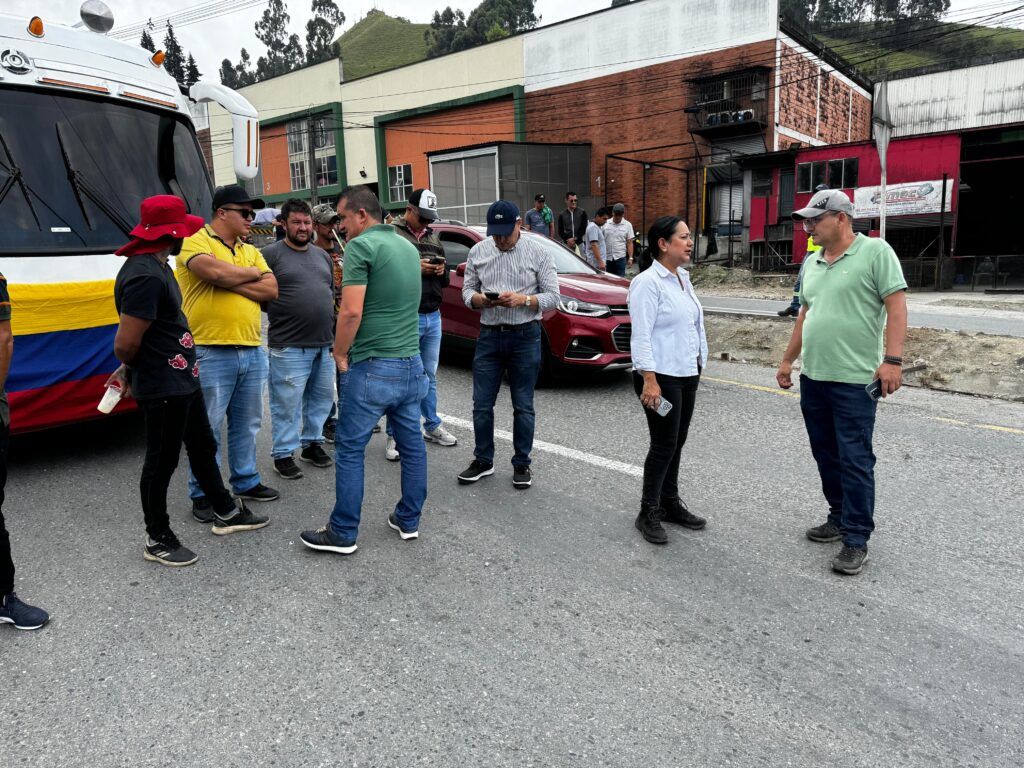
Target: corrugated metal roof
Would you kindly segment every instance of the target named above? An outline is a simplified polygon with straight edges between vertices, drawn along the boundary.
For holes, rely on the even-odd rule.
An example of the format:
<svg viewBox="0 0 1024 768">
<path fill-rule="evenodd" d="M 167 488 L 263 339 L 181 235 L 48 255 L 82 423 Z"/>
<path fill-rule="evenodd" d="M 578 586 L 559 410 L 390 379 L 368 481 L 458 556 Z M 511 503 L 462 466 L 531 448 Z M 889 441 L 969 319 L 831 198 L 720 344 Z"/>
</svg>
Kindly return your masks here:
<svg viewBox="0 0 1024 768">
<path fill-rule="evenodd" d="M 895 137 L 921 134 L 955 131 L 1024 122 L 1024 58 L 890 81 L 888 88 L 889 103 Z"/>
</svg>

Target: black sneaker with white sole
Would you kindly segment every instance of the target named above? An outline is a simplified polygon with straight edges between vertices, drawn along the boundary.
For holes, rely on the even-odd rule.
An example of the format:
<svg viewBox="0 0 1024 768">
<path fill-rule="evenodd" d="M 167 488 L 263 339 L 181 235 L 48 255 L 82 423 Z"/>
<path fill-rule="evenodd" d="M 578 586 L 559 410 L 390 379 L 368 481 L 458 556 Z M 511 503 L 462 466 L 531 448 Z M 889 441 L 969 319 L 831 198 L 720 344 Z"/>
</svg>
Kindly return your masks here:
<svg viewBox="0 0 1024 768">
<path fill-rule="evenodd" d="M 207 497 L 203 496 L 192 500 L 192 516 L 198 522 L 204 524 L 209 524 L 213 522 L 214 516 L 212 505 Z"/>
<path fill-rule="evenodd" d="M 866 546 L 862 547 L 852 547 L 844 544 L 839 553 L 832 559 L 831 566 L 833 571 L 846 575 L 857 575 L 862 571 L 864 564 L 868 562 L 868 551 Z"/>
<path fill-rule="evenodd" d="M 269 525 L 269 517 L 257 515 L 247 508 L 241 500 L 231 516 L 227 517 L 215 514 L 211 530 L 214 534 L 221 535 L 260 529 Z"/>
<path fill-rule="evenodd" d="M 266 502 L 277 500 L 280 495 L 278 491 L 259 483 L 246 491 L 235 494 L 239 498 L 253 501 Z"/>
<path fill-rule="evenodd" d="M 292 456 L 286 457 L 274 460 L 274 471 L 283 478 L 291 480 L 301 479 L 304 476 L 302 471 L 296 464 Z"/>
<path fill-rule="evenodd" d="M 821 543 L 827 543 L 837 541 L 841 539 L 841 533 L 838 527 L 830 522 L 810 528 L 806 531 L 806 535 L 809 540 Z"/>
<path fill-rule="evenodd" d="M 358 548 L 356 542 L 347 543 L 335 538 L 326 525 L 318 529 L 303 531 L 300 535 L 300 539 L 306 547 L 319 551 L 324 551 L 342 555 L 352 555 Z"/>
<path fill-rule="evenodd" d="M 41 608 L 30 605 L 19 599 L 16 592 L 12 591 L 7 594 L 0 596 L 0 623 L 12 624 L 17 630 L 35 630 L 40 628 L 48 622 L 50 618 L 48 612 Z"/>
<path fill-rule="evenodd" d="M 332 466 L 334 461 L 330 455 L 325 452 L 321 444 L 314 443 L 302 449 L 299 456 L 300 460 L 310 463 L 319 468 L 324 468 Z"/>
<path fill-rule="evenodd" d="M 467 469 L 458 475 L 458 482 L 461 484 L 469 484 L 477 482 L 482 478 L 494 474 L 493 464 L 484 462 L 474 459 Z"/>
<path fill-rule="evenodd" d="M 418 538 L 418 529 L 410 530 L 402 527 L 402 526 L 393 512 L 389 515 L 388 524 L 390 528 L 397 532 L 402 540 L 409 540 Z"/>
<path fill-rule="evenodd" d="M 143 555 L 146 560 L 159 563 L 171 567 L 184 567 L 194 564 L 199 558 L 194 552 L 183 546 L 173 532 L 167 531 L 166 533 L 153 537 L 147 536 Z"/>
<path fill-rule="evenodd" d="M 518 489 L 528 489 L 532 484 L 532 473 L 529 467 L 515 466 L 514 468 L 513 481 L 513 486 Z"/>
</svg>

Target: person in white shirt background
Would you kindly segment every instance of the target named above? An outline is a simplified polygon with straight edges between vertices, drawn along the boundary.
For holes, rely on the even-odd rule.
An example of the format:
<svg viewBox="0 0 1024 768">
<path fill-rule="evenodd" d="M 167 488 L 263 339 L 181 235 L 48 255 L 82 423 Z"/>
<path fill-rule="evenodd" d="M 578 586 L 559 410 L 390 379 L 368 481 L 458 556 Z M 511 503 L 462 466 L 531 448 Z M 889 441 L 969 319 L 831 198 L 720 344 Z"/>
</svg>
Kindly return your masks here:
<svg viewBox="0 0 1024 768">
<path fill-rule="evenodd" d="M 678 480 L 681 451 L 686 441 L 701 371 L 709 356 L 702 310 L 684 266 L 690 263 L 694 244 L 688 225 L 678 217 L 666 216 L 656 220 L 648 232 L 646 261 L 651 265 L 632 280 L 627 301 L 632 322 L 631 342 L 634 388 L 644 409 L 650 434 L 650 447 L 645 461 L 641 507 L 635 525 L 647 542 L 664 545 L 668 540 L 662 521 L 697 530 L 706 526 L 706 520 L 691 513 L 680 498 Z"/>
<path fill-rule="evenodd" d="M 612 218 L 605 223 L 602 228 L 606 243 L 607 256 L 606 263 L 606 271 L 625 278 L 627 266 L 633 264 L 633 242 L 635 234 L 632 224 L 624 218 L 625 208 L 624 203 L 616 203 L 612 209 Z"/>
</svg>

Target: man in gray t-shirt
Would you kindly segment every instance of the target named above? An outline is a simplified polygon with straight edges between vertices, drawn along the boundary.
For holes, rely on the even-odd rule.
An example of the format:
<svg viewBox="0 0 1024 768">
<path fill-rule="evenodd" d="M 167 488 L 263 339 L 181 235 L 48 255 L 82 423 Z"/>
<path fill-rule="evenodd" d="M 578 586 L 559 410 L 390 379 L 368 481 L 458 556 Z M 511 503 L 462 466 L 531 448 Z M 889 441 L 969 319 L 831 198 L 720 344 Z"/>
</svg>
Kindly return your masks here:
<svg viewBox="0 0 1024 768">
<path fill-rule="evenodd" d="M 299 479 L 304 475 L 293 459 L 294 450 L 301 445 L 300 459 L 319 467 L 330 467 L 334 462 L 323 448 L 323 427 L 334 401 L 335 366 L 332 354 L 334 326 L 333 262 L 325 250 L 311 243 L 313 224 L 309 207 L 304 201 L 290 200 L 281 209 L 286 233 L 284 239 L 263 249 L 262 254 L 278 281 L 278 298 L 263 305 L 268 317 L 270 404 L 273 442 L 272 453 L 275 471 L 285 479 Z"/>
<path fill-rule="evenodd" d="M 602 207 L 596 213 L 594 219 L 590 220 L 587 225 L 582 255 L 587 262 L 602 271 L 606 269 L 607 250 L 605 237 L 602 228 L 609 218 L 610 210 L 606 207 Z"/>
</svg>

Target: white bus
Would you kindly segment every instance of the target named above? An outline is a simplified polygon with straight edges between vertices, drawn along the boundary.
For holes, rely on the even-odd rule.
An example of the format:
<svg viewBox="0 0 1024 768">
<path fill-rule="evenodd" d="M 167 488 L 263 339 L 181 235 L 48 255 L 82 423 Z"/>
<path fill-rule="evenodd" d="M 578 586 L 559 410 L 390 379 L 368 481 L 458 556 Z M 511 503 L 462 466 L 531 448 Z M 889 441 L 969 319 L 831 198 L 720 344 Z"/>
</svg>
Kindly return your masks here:
<svg viewBox="0 0 1024 768">
<path fill-rule="evenodd" d="M 117 367 L 112 344 L 117 322 L 112 287 L 122 259 L 113 255 L 137 220 L 141 200 L 156 193 L 182 196 L 190 213 L 208 218 L 212 202 L 212 184 L 189 110 L 191 104 L 214 101 L 232 114 L 234 169 L 239 179 L 254 179 L 259 166 L 258 115 L 246 99 L 219 84 L 196 83 L 186 96 L 162 66 L 163 56 L 106 36 L 114 19 L 103 3 L 90 0 L 82 6 L 82 22 L 72 28 L 47 18 L 0 15 L 0 272 L 6 277 L 11 297 L 15 350 L 8 381 L 12 432 L 40 429 L 95 417 L 107 376 Z"/>
</svg>

